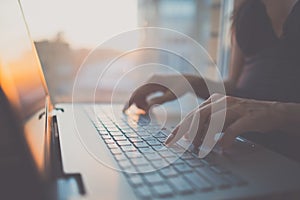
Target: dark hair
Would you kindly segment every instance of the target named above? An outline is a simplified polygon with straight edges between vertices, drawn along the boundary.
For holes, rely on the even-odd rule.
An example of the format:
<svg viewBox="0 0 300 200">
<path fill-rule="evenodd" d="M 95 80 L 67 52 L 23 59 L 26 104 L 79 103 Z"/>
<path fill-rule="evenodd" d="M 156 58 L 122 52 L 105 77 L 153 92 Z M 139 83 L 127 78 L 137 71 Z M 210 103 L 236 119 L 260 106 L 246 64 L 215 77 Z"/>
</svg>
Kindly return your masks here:
<svg viewBox="0 0 300 200">
<path fill-rule="evenodd" d="M 257 1 L 255 0 L 244 0 L 244 1 L 235 7 L 232 13 L 231 18 L 232 23 L 231 26 L 231 32 L 234 33 L 237 22 L 241 12 L 240 12 L 246 5 L 247 4 L 252 1 Z M 236 1 L 240 1 L 242 0 L 238 0 Z"/>
</svg>

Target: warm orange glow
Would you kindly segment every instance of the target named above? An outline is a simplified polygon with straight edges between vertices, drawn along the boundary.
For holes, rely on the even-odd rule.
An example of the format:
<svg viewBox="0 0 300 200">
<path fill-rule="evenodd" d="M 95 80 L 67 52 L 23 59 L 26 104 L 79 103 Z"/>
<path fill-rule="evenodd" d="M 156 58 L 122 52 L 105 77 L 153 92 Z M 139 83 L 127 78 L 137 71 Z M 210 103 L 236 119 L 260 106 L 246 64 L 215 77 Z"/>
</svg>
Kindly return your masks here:
<svg viewBox="0 0 300 200">
<path fill-rule="evenodd" d="M 29 119 L 25 125 L 25 136 L 27 143 L 30 148 L 29 148 L 34 159 L 35 164 L 37 168 L 40 173 L 43 173 L 45 163 L 44 162 L 45 157 L 44 156 L 44 139 L 45 134 L 44 133 L 45 129 L 44 124 L 46 123 L 41 123 L 38 119 L 38 112 L 37 114 L 33 116 Z"/>
<path fill-rule="evenodd" d="M 1 78 L 0 76 L 1 84 L 2 88 L 8 99 L 12 102 L 18 107 L 20 107 L 19 96 L 18 97 L 18 92 L 15 86 L 14 81 L 12 78 L 11 73 L 8 67 L 6 67 L 1 63 L 0 62 L 1 66 Z"/>
<path fill-rule="evenodd" d="M 2 66 L 3 70 L 1 80 L 2 78 L 2 86 L 4 91 L 11 102 L 20 109 L 22 110 L 23 117 L 32 114 L 31 112 L 42 106 L 41 104 L 37 104 L 37 102 L 44 103 L 45 93 L 44 88 L 42 88 L 42 81 L 40 77 L 38 62 L 33 58 L 33 51 L 27 51 L 22 55 L 18 58 L 10 60 L 10 63 L 7 63 Z"/>
</svg>

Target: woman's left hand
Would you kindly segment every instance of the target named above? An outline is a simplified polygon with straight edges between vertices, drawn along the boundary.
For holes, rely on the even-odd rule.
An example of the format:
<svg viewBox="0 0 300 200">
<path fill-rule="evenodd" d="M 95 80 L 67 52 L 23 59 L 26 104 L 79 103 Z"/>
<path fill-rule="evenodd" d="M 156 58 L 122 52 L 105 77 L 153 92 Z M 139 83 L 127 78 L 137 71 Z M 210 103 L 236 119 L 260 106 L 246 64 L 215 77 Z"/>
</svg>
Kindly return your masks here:
<svg viewBox="0 0 300 200">
<path fill-rule="evenodd" d="M 191 139 L 194 146 L 199 147 L 203 142 L 207 134 L 216 134 L 218 133 L 214 126 L 219 126 L 220 128 L 219 133 L 223 133 L 219 139 L 218 142 L 221 148 L 226 148 L 230 146 L 237 136 L 245 132 L 252 131 L 266 133 L 275 130 L 280 130 L 282 123 L 281 116 L 277 108 L 278 103 L 274 102 L 252 100 L 239 98 L 217 94 L 214 94 L 207 100 L 183 119 L 172 132 L 166 140 L 165 143 L 168 147 L 185 135 L 187 138 Z M 212 128 L 209 128 L 211 122 Z"/>
</svg>

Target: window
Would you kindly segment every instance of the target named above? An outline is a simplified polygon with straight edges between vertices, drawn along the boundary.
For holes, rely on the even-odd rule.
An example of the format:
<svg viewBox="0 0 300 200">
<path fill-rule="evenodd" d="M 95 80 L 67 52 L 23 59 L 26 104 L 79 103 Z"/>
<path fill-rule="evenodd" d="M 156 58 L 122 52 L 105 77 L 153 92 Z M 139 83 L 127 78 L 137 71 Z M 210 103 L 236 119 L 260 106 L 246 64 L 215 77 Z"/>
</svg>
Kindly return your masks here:
<svg viewBox="0 0 300 200">
<path fill-rule="evenodd" d="M 81 97 L 77 97 L 79 101 L 90 101 L 94 96 L 88 94 L 94 93 L 97 101 L 108 101 L 119 78 L 123 76 L 122 72 L 143 63 L 159 63 L 175 69 L 183 73 L 194 73 L 192 67 L 184 58 L 197 57 L 190 47 L 189 37 L 201 44 L 211 57 L 213 62 L 206 59 L 204 64 L 199 61 L 199 65 L 211 65 L 205 69 L 205 76 L 212 78 L 216 77 L 214 63 L 218 65 L 222 74 L 226 77 L 229 53 L 229 36 L 230 18 L 233 0 L 129 0 L 125 1 L 113 0 L 109 1 L 101 0 L 91 0 L 75 2 L 54 0 L 50 1 L 42 0 L 38 2 L 23 1 L 25 14 L 28 21 L 29 27 L 36 45 L 51 93 L 56 95 L 56 101 L 70 101 L 72 94 L 72 88 L 79 68 L 92 49 L 94 50 L 84 69 L 81 69 L 79 79 L 80 83 Z M 160 27 L 164 30 L 159 41 L 166 47 L 172 49 L 180 49 L 180 56 L 164 51 L 155 52 L 150 49 L 143 52 L 137 51 L 114 62 L 116 69 L 111 71 L 109 77 L 104 77 L 99 88 L 99 92 L 95 92 L 95 87 L 99 79 L 99 75 L 112 58 L 122 52 L 120 45 L 116 47 L 111 43 L 105 41 L 113 36 L 136 28 L 138 27 Z M 128 97 L 128 94 L 151 74 L 151 70 L 147 72 L 139 72 L 126 81 L 119 92 L 121 101 Z M 134 49 L 144 45 L 145 32 L 139 32 L 135 39 L 126 42 Z M 188 36 L 178 38 L 176 34 L 168 34 L 168 29 Z M 167 70 L 155 68 L 157 72 L 168 73 Z M 107 44 L 94 49 L 99 43 Z M 153 37 L 153 41 L 158 38 Z"/>
</svg>

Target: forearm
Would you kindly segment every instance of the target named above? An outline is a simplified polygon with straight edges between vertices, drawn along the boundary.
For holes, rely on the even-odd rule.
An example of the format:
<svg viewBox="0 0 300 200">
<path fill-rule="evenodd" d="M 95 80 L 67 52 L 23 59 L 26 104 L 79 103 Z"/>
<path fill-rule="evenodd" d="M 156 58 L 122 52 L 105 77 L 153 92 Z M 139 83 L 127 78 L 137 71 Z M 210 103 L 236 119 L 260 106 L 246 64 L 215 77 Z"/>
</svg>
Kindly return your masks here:
<svg viewBox="0 0 300 200">
<path fill-rule="evenodd" d="M 299 129 L 300 131 L 300 104 L 296 103 L 277 103 L 276 107 L 276 111 L 278 115 L 278 117 L 281 121 L 280 126 L 280 131 L 287 133 L 299 135 L 300 137 Z"/>
<path fill-rule="evenodd" d="M 231 94 L 235 87 L 235 82 L 229 79 L 224 81 L 214 81 L 209 79 L 203 78 L 197 76 L 189 75 L 185 75 L 186 78 L 190 83 L 194 91 L 193 92 L 199 97 L 205 99 L 207 99 L 211 94 L 218 93 L 226 95 Z"/>
</svg>

